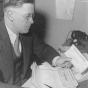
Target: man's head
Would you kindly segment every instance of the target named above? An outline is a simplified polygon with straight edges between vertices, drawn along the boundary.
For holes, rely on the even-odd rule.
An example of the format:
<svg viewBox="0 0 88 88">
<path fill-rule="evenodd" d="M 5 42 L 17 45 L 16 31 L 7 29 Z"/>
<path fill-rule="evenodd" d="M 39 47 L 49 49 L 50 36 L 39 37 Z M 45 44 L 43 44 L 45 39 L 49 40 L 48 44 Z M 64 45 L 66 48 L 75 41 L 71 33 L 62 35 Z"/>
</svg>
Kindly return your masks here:
<svg viewBox="0 0 88 88">
<path fill-rule="evenodd" d="M 33 22 L 34 10 L 34 0 L 4 0 L 3 3 L 4 18 L 6 24 L 13 32 L 17 34 L 20 33 L 27 33 L 28 32 L 30 27 Z"/>
</svg>

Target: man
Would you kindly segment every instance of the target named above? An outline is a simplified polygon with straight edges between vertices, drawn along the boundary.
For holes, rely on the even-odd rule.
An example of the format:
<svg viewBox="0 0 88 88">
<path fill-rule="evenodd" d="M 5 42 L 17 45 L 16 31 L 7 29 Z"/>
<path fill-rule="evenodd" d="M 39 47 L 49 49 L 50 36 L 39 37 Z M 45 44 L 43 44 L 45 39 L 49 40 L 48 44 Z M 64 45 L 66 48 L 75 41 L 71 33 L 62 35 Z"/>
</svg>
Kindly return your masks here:
<svg viewBox="0 0 88 88">
<path fill-rule="evenodd" d="M 70 60 L 69 58 L 65 58 L 61 57 L 60 56 L 53 48 L 48 45 L 47 45 L 42 41 L 40 40 L 36 34 L 32 33 L 32 34 L 28 36 L 27 36 L 23 34 L 28 33 L 30 28 L 31 24 L 33 24 L 34 8 L 34 1 L 32 0 L 4 0 L 3 3 L 4 18 L 0 23 L 0 77 L 0 88 L 21 88 L 21 85 L 26 81 L 23 81 L 28 79 L 26 75 L 26 74 L 30 72 L 28 72 L 30 68 L 29 67 L 31 64 L 31 57 L 32 53 L 34 53 L 40 58 L 45 61 L 49 62 L 51 65 L 56 66 L 60 66 L 62 67 L 67 65 Z"/>
</svg>

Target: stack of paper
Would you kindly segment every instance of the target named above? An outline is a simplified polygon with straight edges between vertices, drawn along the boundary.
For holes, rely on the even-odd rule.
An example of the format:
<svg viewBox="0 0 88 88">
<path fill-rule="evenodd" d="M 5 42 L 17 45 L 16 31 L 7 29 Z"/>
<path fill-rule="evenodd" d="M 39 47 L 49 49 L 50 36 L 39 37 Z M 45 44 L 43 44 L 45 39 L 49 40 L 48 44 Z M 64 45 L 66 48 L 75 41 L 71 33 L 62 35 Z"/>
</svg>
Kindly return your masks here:
<svg viewBox="0 0 88 88">
<path fill-rule="evenodd" d="M 69 69 L 55 68 L 51 66 L 51 65 L 46 62 L 44 63 L 42 64 L 44 65 L 37 66 L 36 62 L 35 64 L 34 62 L 32 66 L 31 65 L 32 71 L 32 75 L 31 79 L 33 84 L 34 85 L 38 88 L 50 88 L 48 87 L 55 88 L 76 88 L 78 85 L 77 80 L 76 82 L 75 78 L 71 72 L 71 70 Z M 67 85 L 64 85 L 65 84 Z"/>
</svg>

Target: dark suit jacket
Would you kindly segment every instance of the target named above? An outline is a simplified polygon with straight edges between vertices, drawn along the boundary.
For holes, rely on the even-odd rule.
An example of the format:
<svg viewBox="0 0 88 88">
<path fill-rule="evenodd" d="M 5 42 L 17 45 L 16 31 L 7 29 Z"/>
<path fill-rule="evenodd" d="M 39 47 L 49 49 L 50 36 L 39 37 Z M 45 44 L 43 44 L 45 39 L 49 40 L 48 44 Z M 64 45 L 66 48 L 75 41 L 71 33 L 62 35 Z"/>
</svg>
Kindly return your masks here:
<svg viewBox="0 0 88 88">
<path fill-rule="evenodd" d="M 14 86 L 13 83 L 14 70 L 13 72 L 14 69 L 13 60 L 14 59 L 12 53 L 12 47 L 9 36 L 7 31 L 3 20 L 0 23 L 0 88 L 21 88 L 17 86 Z M 42 41 L 40 40 L 36 34 L 34 34 L 28 35 L 30 36 L 20 34 L 20 37 L 23 49 L 23 55 L 24 67 L 23 65 L 24 71 L 22 78 L 23 76 L 23 80 L 24 78 L 27 73 L 28 69 L 29 69 L 31 68 L 27 68 L 31 65 L 30 61 L 31 63 L 31 57 L 32 53 L 34 53 L 40 58 L 47 61 L 51 64 L 54 57 L 59 55 L 54 49 L 47 45 Z"/>
</svg>

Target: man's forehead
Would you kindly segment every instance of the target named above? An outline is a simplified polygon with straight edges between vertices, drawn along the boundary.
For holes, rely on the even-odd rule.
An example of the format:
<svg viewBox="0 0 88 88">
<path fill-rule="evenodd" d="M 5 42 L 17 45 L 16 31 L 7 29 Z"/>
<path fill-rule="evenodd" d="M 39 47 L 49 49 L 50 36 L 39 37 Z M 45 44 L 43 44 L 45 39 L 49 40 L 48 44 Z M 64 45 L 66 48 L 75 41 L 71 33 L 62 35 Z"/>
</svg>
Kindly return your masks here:
<svg viewBox="0 0 88 88">
<path fill-rule="evenodd" d="M 23 10 L 34 10 L 34 4 L 30 4 L 26 3 L 28 4 L 23 4 L 22 7 Z"/>
<path fill-rule="evenodd" d="M 27 3 L 25 4 L 24 4 L 20 7 L 16 8 L 12 8 L 14 11 L 19 12 L 23 14 L 35 13 L 34 12 L 34 4 Z"/>
<path fill-rule="evenodd" d="M 23 4 L 21 8 L 19 10 L 23 13 L 25 14 L 30 13 L 34 13 L 34 4 L 32 4 L 26 3 L 28 4 Z"/>
</svg>

